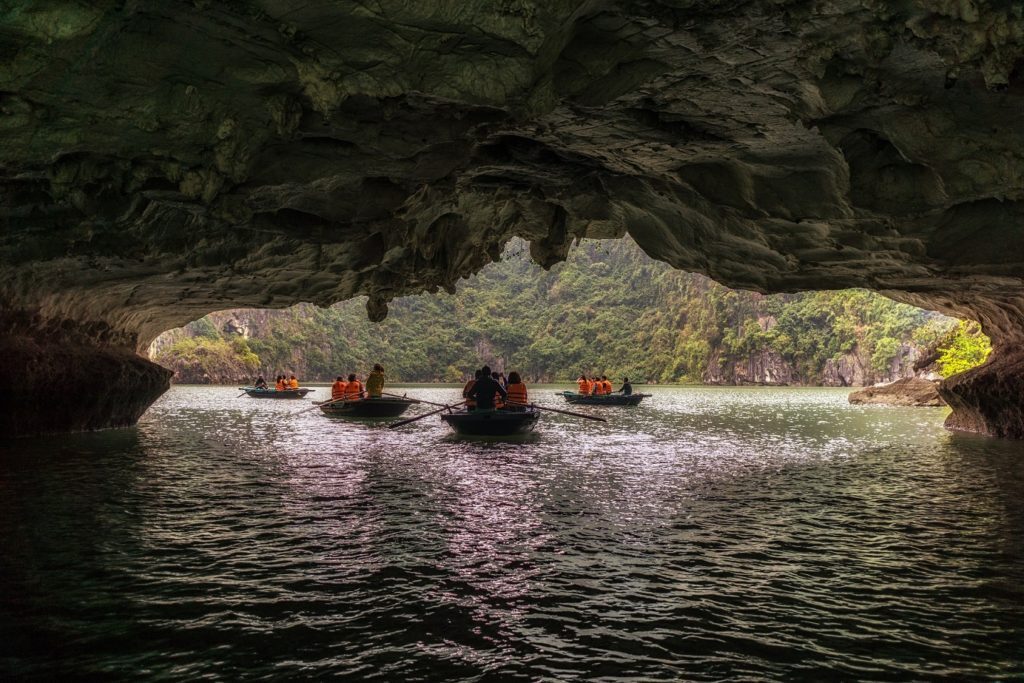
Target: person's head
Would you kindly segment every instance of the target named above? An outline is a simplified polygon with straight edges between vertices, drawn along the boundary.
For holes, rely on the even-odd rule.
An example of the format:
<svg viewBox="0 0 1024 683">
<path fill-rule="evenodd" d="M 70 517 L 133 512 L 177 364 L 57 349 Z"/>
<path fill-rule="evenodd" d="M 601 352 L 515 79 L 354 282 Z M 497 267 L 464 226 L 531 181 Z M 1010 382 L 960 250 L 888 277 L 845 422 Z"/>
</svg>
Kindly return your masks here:
<svg viewBox="0 0 1024 683">
<path fill-rule="evenodd" d="M 581 380 L 586 381 L 587 379 L 586 375 L 581 373 L 579 380 Z"/>
<path fill-rule="evenodd" d="M 482 375 L 490 375 L 491 373 L 491 368 L 487 365 L 486 365 L 481 368 L 481 371 Z"/>
<path fill-rule="evenodd" d="M 264 377 L 261 375 L 259 375 L 257 380 L 264 381 Z"/>
<path fill-rule="evenodd" d="M 514 371 L 509 373 L 508 380 L 509 384 L 517 384 L 522 382 L 520 375 Z"/>
<path fill-rule="evenodd" d="M 629 383 L 629 379 L 628 377 L 624 377 L 623 379 L 624 383 Z"/>
<path fill-rule="evenodd" d="M 499 373 L 495 371 L 494 370 L 491 374 L 492 379 L 497 380 L 499 379 Z"/>
<path fill-rule="evenodd" d="M 483 374 L 482 370 L 478 369 L 476 369 L 474 374 L 474 378 L 475 380 L 479 380 L 483 375 Z"/>
<path fill-rule="evenodd" d="M 340 382 L 345 381 L 343 376 L 337 376 L 336 379 L 336 381 Z"/>
<path fill-rule="evenodd" d="M 602 375 L 601 377 L 602 381 L 607 381 L 607 379 L 608 379 L 606 375 Z"/>
<path fill-rule="evenodd" d="M 356 376 L 353 372 L 352 374 L 349 374 L 348 379 L 349 382 L 355 381 L 356 380 Z"/>
<path fill-rule="evenodd" d="M 293 374 L 291 374 L 290 377 L 290 379 L 296 379 L 296 376 Z"/>
<path fill-rule="evenodd" d="M 381 364 L 377 363 L 373 365 L 373 370 L 378 372 L 382 372 L 385 370 L 384 369 Z"/>
</svg>

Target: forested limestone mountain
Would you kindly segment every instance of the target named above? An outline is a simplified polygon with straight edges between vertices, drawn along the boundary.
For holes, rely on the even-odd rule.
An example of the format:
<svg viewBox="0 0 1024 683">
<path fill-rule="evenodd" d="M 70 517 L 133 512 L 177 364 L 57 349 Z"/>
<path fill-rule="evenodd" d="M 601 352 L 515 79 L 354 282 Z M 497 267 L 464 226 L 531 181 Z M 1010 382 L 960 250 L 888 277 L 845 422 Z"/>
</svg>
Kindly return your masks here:
<svg viewBox="0 0 1024 683">
<path fill-rule="evenodd" d="M 982 348 L 988 341 L 951 318 L 898 303 L 864 290 L 771 295 L 731 290 L 699 275 L 680 272 L 646 256 L 631 240 L 584 240 L 573 249 L 566 261 L 545 272 L 529 259 L 525 242 L 510 242 L 501 260 L 460 284 L 456 295 L 440 294 L 401 298 L 391 304 L 389 317 L 379 324 L 367 321 L 363 300 L 350 300 L 325 309 L 303 304 L 279 311 L 243 309 L 219 312 L 162 335 L 150 349 L 153 359 L 175 371 L 177 382 L 242 382 L 260 374 L 295 373 L 305 381 L 326 381 L 341 373 L 365 373 L 375 361 L 384 364 L 391 379 L 407 381 L 459 381 L 481 364 L 523 372 L 530 381 L 570 380 L 583 372 L 657 382 L 855 386 L 896 379 L 925 372 L 937 346 L 960 338 Z"/>
</svg>

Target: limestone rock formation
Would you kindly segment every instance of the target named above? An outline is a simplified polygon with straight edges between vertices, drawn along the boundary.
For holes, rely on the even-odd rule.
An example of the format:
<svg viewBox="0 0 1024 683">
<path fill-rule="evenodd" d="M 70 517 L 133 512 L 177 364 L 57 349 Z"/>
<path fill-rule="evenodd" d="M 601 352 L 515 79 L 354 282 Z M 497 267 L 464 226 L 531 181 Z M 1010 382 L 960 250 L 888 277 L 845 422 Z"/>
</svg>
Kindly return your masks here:
<svg viewBox="0 0 1024 683">
<path fill-rule="evenodd" d="M 0 7 L 0 332 L 28 352 L 44 342 L 98 350 L 142 349 L 160 332 L 213 310 L 240 306 L 279 307 L 303 300 L 324 304 L 366 293 L 370 318 L 380 319 L 395 295 L 447 288 L 495 257 L 513 234 L 531 240 L 531 254 L 544 265 L 558 261 L 574 238 L 631 235 L 652 256 L 734 286 L 767 292 L 861 286 L 902 300 L 981 321 L 996 347 L 991 364 L 945 390 L 957 396 L 952 426 L 1021 437 L 1023 406 L 993 384 L 999 356 L 1024 338 L 1024 239 L 1024 131 L 1021 121 L 1023 6 L 996 0 L 753 0 L 729 3 L 707 0 L 498 0 L 454 2 L 240 0 L 232 3 L 174 0 L 36 0 Z M 991 386 L 1001 411 L 1019 415 L 1012 429 L 994 426 L 982 408 Z M 54 418 L 49 429 L 82 426 Z"/>
<path fill-rule="evenodd" d="M 867 387 L 853 392 L 849 395 L 848 399 L 851 404 L 865 404 L 907 406 L 942 406 L 947 405 L 940 396 L 937 383 L 924 379 L 911 377 L 897 380 L 886 385 Z"/>
</svg>

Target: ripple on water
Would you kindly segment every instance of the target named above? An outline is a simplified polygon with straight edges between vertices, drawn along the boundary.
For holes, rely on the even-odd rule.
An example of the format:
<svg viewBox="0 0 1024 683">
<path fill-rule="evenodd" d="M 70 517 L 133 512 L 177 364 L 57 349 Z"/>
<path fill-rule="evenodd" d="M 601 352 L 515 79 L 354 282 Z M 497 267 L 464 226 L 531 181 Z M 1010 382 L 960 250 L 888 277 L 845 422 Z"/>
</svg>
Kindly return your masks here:
<svg viewBox="0 0 1024 683">
<path fill-rule="evenodd" d="M 327 419 L 304 402 L 239 400 L 233 388 L 174 387 L 133 430 L 7 444 L 0 484 L 0 537 L 3 541 L 0 672 L 20 676 L 272 677 L 342 674 L 362 678 L 610 678 L 711 680 L 783 678 L 836 679 L 1024 677 L 1024 450 L 1020 445 L 948 435 L 941 428 L 944 411 L 849 406 L 843 392 L 830 390 L 661 388 L 640 409 L 579 409 L 611 418 L 603 424 L 547 413 L 534 436 L 514 442 L 458 440 L 437 417 L 391 431 L 381 424 Z M 429 400 L 453 400 L 457 389 L 415 387 L 409 394 Z M 532 392 L 542 405 L 561 406 L 553 388 Z"/>
</svg>

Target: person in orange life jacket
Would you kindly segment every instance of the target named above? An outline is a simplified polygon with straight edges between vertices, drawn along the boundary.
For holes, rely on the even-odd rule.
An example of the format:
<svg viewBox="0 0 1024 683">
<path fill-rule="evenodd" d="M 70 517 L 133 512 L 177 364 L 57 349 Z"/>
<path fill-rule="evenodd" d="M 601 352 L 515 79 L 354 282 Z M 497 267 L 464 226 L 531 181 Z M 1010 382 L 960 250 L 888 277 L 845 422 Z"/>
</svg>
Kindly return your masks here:
<svg viewBox="0 0 1024 683">
<path fill-rule="evenodd" d="M 276 378 L 276 382 L 275 387 L 276 391 L 284 391 L 286 388 L 284 375 L 278 375 Z"/>
<path fill-rule="evenodd" d="M 357 379 L 355 373 L 348 375 L 348 380 L 346 388 L 346 400 L 358 400 L 362 398 L 363 390 L 361 382 Z"/>
<path fill-rule="evenodd" d="M 577 381 L 579 393 L 582 395 L 589 395 L 592 387 L 590 382 L 584 374 L 582 374 Z"/>
<path fill-rule="evenodd" d="M 293 373 L 288 381 L 288 389 L 299 389 L 299 382 Z"/>
<path fill-rule="evenodd" d="M 474 410 L 476 407 L 476 401 L 468 396 L 475 384 L 480 378 L 482 374 L 481 370 L 477 369 L 474 374 L 474 378 L 469 380 L 464 387 L 462 393 L 463 398 L 467 400 L 465 402 L 467 410 Z"/>
<path fill-rule="evenodd" d="M 481 370 L 481 376 L 475 383 L 473 387 L 468 393 L 468 397 L 475 400 L 478 410 L 492 410 L 495 406 L 495 395 L 501 395 L 499 400 L 503 400 L 507 398 L 507 392 L 491 376 L 491 371 L 489 366 L 484 366 Z"/>
<path fill-rule="evenodd" d="M 602 375 L 601 381 L 603 388 L 603 395 L 610 395 L 613 391 L 613 385 L 608 379 L 606 375 Z"/>
<path fill-rule="evenodd" d="M 528 403 L 528 394 L 526 386 L 517 372 L 510 372 L 508 379 L 509 383 L 507 387 L 507 409 L 522 411 Z"/>
<path fill-rule="evenodd" d="M 335 381 L 332 385 L 331 392 L 331 399 L 333 400 L 344 399 L 346 394 L 347 384 L 343 376 L 337 376 Z"/>
<path fill-rule="evenodd" d="M 599 396 L 603 394 L 603 386 L 597 376 L 591 377 L 592 395 Z"/>
</svg>

